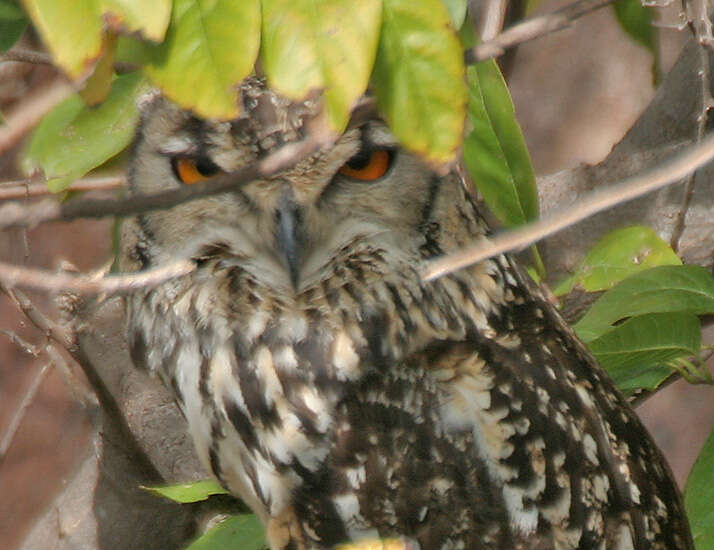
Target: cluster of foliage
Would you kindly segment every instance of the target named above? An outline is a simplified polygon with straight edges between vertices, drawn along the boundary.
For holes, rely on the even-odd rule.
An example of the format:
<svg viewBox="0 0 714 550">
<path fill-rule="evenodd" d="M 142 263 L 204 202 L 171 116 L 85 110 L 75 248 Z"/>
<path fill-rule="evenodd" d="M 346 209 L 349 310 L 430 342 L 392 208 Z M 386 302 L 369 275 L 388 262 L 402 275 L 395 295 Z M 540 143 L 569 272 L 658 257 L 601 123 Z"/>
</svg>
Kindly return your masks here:
<svg viewBox="0 0 714 550">
<path fill-rule="evenodd" d="M 42 170 L 52 191 L 63 191 L 74 181 L 119 154 L 131 141 L 138 118 L 137 98 L 150 87 L 156 87 L 173 100 L 201 116 L 226 119 L 238 116 L 237 83 L 259 70 L 274 90 L 297 101 L 316 91 L 323 93 L 323 130 L 337 136 L 346 126 L 354 103 L 370 88 L 385 119 L 402 144 L 436 167 L 453 163 L 459 154 L 486 204 L 508 227 L 523 224 L 538 217 L 538 204 L 534 173 L 508 90 L 497 64 L 491 59 L 465 68 L 462 51 L 476 42 L 468 20 L 466 0 L 217 0 L 86 0 L 23 0 L 24 11 L 12 0 L 0 0 L 0 52 L 12 46 L 30 21 L 44 41 L 57 66 L 78 83 L 81 90 L 46 115 L 28 143 L 23 160 L 26 171 Z M 603 293 L 574 328 L 625 394 L 654 390 L 675 372 L 694 382 L 712 381 L 702 362 L 700 315 L 714 315 L 714 277 L 700 266 L 683 266 L 674 252 L 650 229 L 632 226 L 607 235 L 588 253 L 578 271 L 553 289 L 559 297 L 575 289 Z M 714 471 L 714 434 L 708 440 L 687 484 L 686 502 L 699 549 L 714 548 L 714 485 L 706 481 Z M 195 542 L 190 548 L 259 548 L 264 544 L 262 530 L 253 516 L 238 516 L 224 522 Z M 652 50 L 654 42 L 650 13 L 635 0 L 621 0 L 615 7 L 619 21 L 634 38 Z M 178 502 L 194 502 L 224 491 L 211 482 L 154 490 Z M 544 273 L 534 248 L 535 275 Z"/>
</svg>

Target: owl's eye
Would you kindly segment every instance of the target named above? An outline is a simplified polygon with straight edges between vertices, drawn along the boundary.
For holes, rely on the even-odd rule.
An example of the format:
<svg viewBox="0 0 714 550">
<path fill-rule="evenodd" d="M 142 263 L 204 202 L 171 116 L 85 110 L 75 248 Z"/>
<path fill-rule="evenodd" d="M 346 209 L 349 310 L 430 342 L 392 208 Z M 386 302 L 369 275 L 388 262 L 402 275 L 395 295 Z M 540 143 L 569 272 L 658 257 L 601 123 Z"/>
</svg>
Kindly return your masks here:
<svg viewBox="0 0 714 550">
<path fill-rule="evenodd" d="M 174 157 L 171 161 L 172 167 L 175 175 L 179 180 L 185 184 L 191 184 L 203 181 L 221 172 L 221 169 L 207 157 L 190 158 L 192 157 Z"/>
<path fill-rule="evenodd" d="M 348 160 L 339 170 L 339 174 L 355 179 L 363 181 L 373 181 L 378 179 L 385 175 L 391 165 L 395 152 L 391 149 L 364 149 Z"/>
</svg>

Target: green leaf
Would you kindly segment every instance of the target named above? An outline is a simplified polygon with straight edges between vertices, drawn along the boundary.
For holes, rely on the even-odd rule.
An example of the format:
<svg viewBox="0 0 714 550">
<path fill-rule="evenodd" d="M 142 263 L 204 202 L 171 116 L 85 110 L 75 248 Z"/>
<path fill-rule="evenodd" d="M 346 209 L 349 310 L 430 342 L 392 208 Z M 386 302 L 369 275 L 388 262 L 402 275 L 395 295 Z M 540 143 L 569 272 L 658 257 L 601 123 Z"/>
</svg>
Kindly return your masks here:
<svg viewBox="0 0 714 550">
<path fill-rule="evenodd" d="M 704 444 L 690 473 L 686 485 L 684 496 L 685 509 L 690 523 L 695 544 L 696 550 L 709 550 L 714 548 L 714 431 L 712 431 Z"/>
<path fill-rule="evenodd" d="M 168 97 L 185 108 L 192 109 L 200 116 L 208 118 L 231 119 L 239 114 L 237 86 L 252 70 L 258 51 L 260 36 L 260 0 L 216 0 L 209 2 L 198 0 L 173 0 L 171 18 L 164 42 L 158 45 L 127 39 L 120 41 L 117 57 L 123 61 L 139 64 L 152 81 Z"/>
<path fill-rule="evenodd" d="M 450 26 L 449 13 L 441 0 L 424 0 L 420 2 L 409 0 L 383 0 L 382 28 L 373 78 L 378 104 L 395 135 L 405 147 L 419 153 L 428 161 L 435 164 L 447 163 L 454 159 L 462 141 L 467 96 L 463 77 L 464 73 L 463 54 L 459 40 Z"/>
<path fill-rule="evenodd" d="M 136 100 L 144 85 L 144 78 L 137 73 L 131 73 L 115 78 L 108 99 L 97 108 L 88 108 L 76 94 L 62 103 L 45 117 L 33 134 L 23 165 L 28 172 L 38 167 L 42 168 L 48 180 L 47 184 L 51 191 L 56 192 L 64 190 L 76 179 L 102 164 L 125 148 L 131 142 L 138 119 Z"/>
<path fill-rule="evenodd" d="M 468 68 L 469 95 L 468 116 L 473 128 L 466 138 L 464 144 L 464 161 L 472 178 L 490 209 L 507 225 L 516 226 L 537 218 L 539 211 L 535 177 L 523 135 L 515 117 L 514 107 L 507 87 L 498 67 L 494 60 L 486 60 Z"/>
<path fill-rule="evenodd" d="M 467 0 L 443 0 L 448 10 L 453 28 L 459 30 L 463 25 L 466 17 L 467 9 Z"/>
<path fill-rule="evenodd" d="M 261 55 L 262 66 L 268 79 L 269 86 L 285 96 L 297 100 L 304 99 L 311 91 L 323 90 L 328 123 L 333 131 L 340 132 L 346 127 L 353 104 L 366 90 L 376 54 L 381 18 L 381 0 L 364 0 L 357 2 L 350 0 L 263 0 L 262 48 Z"/>
<path fill-rule="evenodd" d="M 553 294 L 562 295 L 570 292 L 575 285 L 580 285 L 586 292 L 596 292 L 608 289 L 632 274 L 660 265 L 681 265 L 681 261 L 671 248 L 651 229 L 642 225 L 615 230 L 604 236 L 588 253 L 575 273 L 557 286 Z"/>
<path fill-rule="evenodd" d="M 612 329 L 612 325 L 618 321 L 627 317 L 652 313 L 677 312 L 698 315 L 714 313 L 714 277 L 704 267 L 689 265 L 681 266 L 659 266 L 636 274 L 626 279 L 600 297 L 581 320 L 573 327 L 583 342 L 590 342 Z"/>
<path fill-rule="evenodd" d="M 639 388 L 654 390 L 673 370 L 668 364 L 674 360 L 698 355 L 701 347 L 701 328 L 699 320 L 695 315 L 684 313 L 652 313 L 631 318 L 588 344 L 590 349 L 621 390 L 628 393 Z"/>
<path fill-rule="evenodd" d="M 159 42 L 163 40 L 169 23 L 172 5 L 171 0 L 153 0 L 149 2 L 142 0 L 99 0 L 101 9 L 107 23 L 114 30 L 123 30 L 130 33 L 138 32 L 142 36 L 155 42 Z"/>
<path fill-rule="evenodd" d="M 266 547 L 264 528 L 255 516 L 247 514 L 230 517 L 220 523 L 208 531 L 189 546 L 187 550 L 259 550 Z"/>
<path fill-rule="evenodd" d="M 102 24 L 96 0 L 23 0 L 26 10 L 50 51 L 56 63 L 73 78 L 77 79 L 87 74 L 100 55 L 102 43 Z"/>
<path fill-rule="evenodd" d="M 652 23 L 653 17 L 653 11 L 651 7 L 645 7 L 640 0 L 618 0 L 613 6 L 617 20 L 625 32 L 634 40 L 642 45 L 655 55 L 655 31 Z"/>
<path fill-rule="evenodd" d="M 209 479 L 186 484 L 182 484 L 154 487 L 142 487 L 156 495 L 164 497 L 179 503 L 189 503 L 203 501 L 214 495 L 229 494 L 225 489 L 218 484 L 215 480 Z"/>
<path fill-rule="evenodd" d="M 20 37 L 23 33 L 28 23 L 24 14 L 14 1 L 10 0 L 0 0 L 0 52 L 8 50 Z"/>
</svg>

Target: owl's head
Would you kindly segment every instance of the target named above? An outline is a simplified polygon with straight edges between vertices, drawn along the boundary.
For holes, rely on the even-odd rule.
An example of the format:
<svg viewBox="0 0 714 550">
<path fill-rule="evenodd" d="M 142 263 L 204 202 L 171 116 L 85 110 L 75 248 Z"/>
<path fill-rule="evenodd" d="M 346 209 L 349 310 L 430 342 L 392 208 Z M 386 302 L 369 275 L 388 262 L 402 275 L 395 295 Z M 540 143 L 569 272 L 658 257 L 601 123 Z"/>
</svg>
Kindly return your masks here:
<svg viewBox="0 0 714 550">
<path fill-rule="evenodd" d="M 455 174 L 439 177 L 414 155 L 402 150 L 384 123 L 375 118 L 350 127 L 333 145 L 273 176 L 248 182 L 237 191 L 191 201 L 167 210 L 146 213 L 135 219 L 143 239 L 141 261 L 146 265 L 184 258 L 200 259 L 217 254 L 270 285 L 299 289 L 325 276 L 325 268 L 335 257 L 356 250 L 377 249 L 395 269 L 406 262 L 413 266 L 426 257 L 461 245 L 483 230 L 470 210 L 460 178 Z M 283 145 L 301 139 L 305 132 L 303 124 L 316 108 L 313 102 L 291 103 L 266 90 L 261 82 L 253 80 L 242 86 L 243 115 L 233 121 L 219 122 L 199 119 L 159 96 L 145 104 L 142 121 L 133 149 L 129 173 L 131 194 L 153 193 L 192 184 L 218 174 L 235 171 L 259 160 Z"/>
</svg>

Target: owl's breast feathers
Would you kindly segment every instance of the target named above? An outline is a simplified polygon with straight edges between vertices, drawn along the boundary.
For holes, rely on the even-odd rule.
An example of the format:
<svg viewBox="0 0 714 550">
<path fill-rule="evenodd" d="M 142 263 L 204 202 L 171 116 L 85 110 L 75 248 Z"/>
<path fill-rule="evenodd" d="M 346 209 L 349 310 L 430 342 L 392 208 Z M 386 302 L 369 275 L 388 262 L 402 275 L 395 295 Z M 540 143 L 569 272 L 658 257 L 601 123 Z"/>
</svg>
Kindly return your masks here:
<svg viewBox="0 0 714 550">
<path fill-rule="evenodd" d="M 133 297 L 130 307 L 130 342 L 135 361 L 157 372 L 173 387 L 202 459 L 224 485 L 245 500 L 268 525 L 273 547 L 324 548 L 354 538 L 402 536 L 418 541 L 422 548 L 623 549 L 692 549 L 679 497 L 661 456 L 627 404 L 558 317 L 504 257 L 424 285 L 413 266 L 385 272 L 379 249 L 370 249 L 337 263 L 336 272 L 290 298 L 262 285 L 245 270 L 207 261 L 189 281 L 170 283 L 145 295 Z"/>
</svg>

